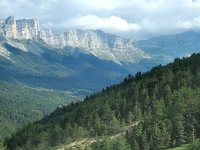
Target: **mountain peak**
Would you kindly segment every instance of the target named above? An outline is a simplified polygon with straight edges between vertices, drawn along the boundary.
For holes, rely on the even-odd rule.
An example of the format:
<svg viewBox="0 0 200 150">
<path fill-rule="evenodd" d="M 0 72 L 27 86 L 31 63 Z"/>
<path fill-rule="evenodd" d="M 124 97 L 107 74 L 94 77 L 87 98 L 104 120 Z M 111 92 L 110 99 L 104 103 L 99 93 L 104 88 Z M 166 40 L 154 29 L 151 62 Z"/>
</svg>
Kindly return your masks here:
<svg viewBox="0 0 200 150">
<path fill-rule="evenodd" d="M 1 29 L 5 21 L 4 19 L 0 19 L 0 27 Z"/>
<path fill-rule="evenodd" d="M 21 39 L 31 39 L 37 37 L 39 34 L 39 30 L 40 30 L 39 26 L 39 22 L 37 20 L 33 19 L 28 19 L 15 20 L 15 17 L 13 16 L 9 16 L 5 21 L 3 20 L 0 21 L 0 24 L 3 31 L 4 36 L 8 38 Z"/>
<path fill-rule="evenodd" d="M 13 16 L 9 16 L 5 21 L 5 23 L 10 23 L 15 21 L 15 17 Z"/>
</svg>

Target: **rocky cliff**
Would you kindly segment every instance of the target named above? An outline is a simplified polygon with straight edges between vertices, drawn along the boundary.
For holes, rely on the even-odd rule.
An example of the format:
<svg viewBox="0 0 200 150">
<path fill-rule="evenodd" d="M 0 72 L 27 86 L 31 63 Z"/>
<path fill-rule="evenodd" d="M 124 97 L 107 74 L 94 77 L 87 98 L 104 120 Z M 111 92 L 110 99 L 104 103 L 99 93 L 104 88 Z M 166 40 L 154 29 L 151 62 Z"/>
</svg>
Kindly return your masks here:
<svg viewBox="0 0 200 150">
<path fill-rule="evenodd" d="M 4 24 L 5 20 L 1 19 L 0 20 L 0 34 L 4 33 L 3 32 L 2 28 Z"/>
<path fill-rule="evenodd" d="M 14 17 L 13 16 L 9 16 L 4 22 L 4 20 L 0 21 L 1 26 L 3 31 L 4 36 L 8 38 L 21 39 L 32 39 L 36 37 L 38 37 L 40 30 L 39 26 L 39 22 L 37 20 L 31 19 L 27 20 L 25 19 L 16 21 Z"/>
<path fill-rule="evenodd" d="M 48 44 L 52 46 L 56 46 L 63 47 L 68 46 L 81 48 L 94 55 L 100 58 L 100 59 L 111 60 L 118 63 L 123 62 L 135 62 L 139 58 L 147 58 L 148 56 L 141 50 L 135 47 L 134 43 L 130 40 L 121 38 L 121 37 L 114 35 L 105 33 L 100 30 L 84 30 L 86 31 L 76 29 L 72 29 L 62 33 L 56 33 L 50 30 L 40 29 L 39 22 L 34 19 L 25 20 L 27 19 L 20 20 L 16 20 L 12 15 L 5 20 L 0 20 L 0 25 L 4 36 L 8 38 L 19 39 L 29 39 L 40 38 Z"/>
<path fill-rule="evenodd" d="M 5 21 L 6 20 L 0 19 L 0 27 L 2 27 Z"/>
</svg>

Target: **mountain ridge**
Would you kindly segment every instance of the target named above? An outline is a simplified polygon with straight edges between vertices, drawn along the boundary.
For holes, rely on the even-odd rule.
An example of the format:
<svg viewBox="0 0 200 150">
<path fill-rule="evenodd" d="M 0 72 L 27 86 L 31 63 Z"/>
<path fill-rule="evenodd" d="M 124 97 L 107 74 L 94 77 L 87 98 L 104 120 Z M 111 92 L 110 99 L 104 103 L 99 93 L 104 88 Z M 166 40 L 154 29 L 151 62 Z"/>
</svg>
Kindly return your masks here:
<svg viewBox="0 0 200 150">
<path fill-rule="evenodd" d="M 133 41 L 128 39 L 125 39 L 115 35 L 106 33 L 100 30 L 90 30 L 70 29 L 66 31 L 61 33 L 57 33 L 50 30 L 40 28 L 39 21 L 35 19 L 29 19 L 15 20 L 14 16 L 11 16 L 4 20 L 2 18 L 0 21 L 0 27 L 4 36 L 7 38 L 20 39 L 24 39 L 28 40 L 33 39 L 41 39 L 49 45 L 51 46 L 62 47 L 68 46 L 81 48 L 103 60 L 111 60 L 119 64 L 122 62 L 129 62 L 133 63 L 142 58 L 149 58 L 149 56 L 140 49 L 136 47 Z"/>
</svg>

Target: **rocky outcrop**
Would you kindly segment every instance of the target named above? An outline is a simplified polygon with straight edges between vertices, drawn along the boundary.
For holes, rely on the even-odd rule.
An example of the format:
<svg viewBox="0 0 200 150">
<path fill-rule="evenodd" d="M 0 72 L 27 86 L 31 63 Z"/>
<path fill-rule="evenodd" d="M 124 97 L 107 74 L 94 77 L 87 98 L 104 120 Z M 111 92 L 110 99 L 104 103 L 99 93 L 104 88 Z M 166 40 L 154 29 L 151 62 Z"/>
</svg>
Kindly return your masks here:
<svg viewBox="0 0 200 150">
<path fill-rule="evenodd" d="M 0 19 L 0 25 L 1 29 L 3 25 L 4 25 L 5 21 L 6 20 Z"/>
<path fill-rule="evenodd" d="M 13 38 L 17 38 L 17 29 L 16 22 L 13 16 L 11 16 L 6 19 L 4 24 L 2 28 L 3 30 L 3 32 L 6 37 Z"/>
<path fill-rule="evenodd" d="M 17 27 L 18 37 L 24 39 L 31 39 L 39 36 L 40 30 L 39 23 L 38 21 L 33 19 L 29 19 L 29 20 L 24 19 L 22 20 L 17 20 L 16 23 Z"/>
<path fill-rule="evenodd" d="M 3 29 L 2 28 L 5 22 L 5 20 L 1 19 L 0 20 L 0 34 L 3 34 Z"/>
<path fill-rule="evenodd" d="M 25 19 L 16 21 L 14 17 L 12 15 L 5 20 L 5 22 L 1 21 L 3 23 L 0 23 L 3 31 L 4 36 L 9 38 L 20 39 L 31 39 L 39 36 L 39 30 L 40 32 L 39 23 L 37 20 L 31 19 L 27 20 Z"/>
</svg>

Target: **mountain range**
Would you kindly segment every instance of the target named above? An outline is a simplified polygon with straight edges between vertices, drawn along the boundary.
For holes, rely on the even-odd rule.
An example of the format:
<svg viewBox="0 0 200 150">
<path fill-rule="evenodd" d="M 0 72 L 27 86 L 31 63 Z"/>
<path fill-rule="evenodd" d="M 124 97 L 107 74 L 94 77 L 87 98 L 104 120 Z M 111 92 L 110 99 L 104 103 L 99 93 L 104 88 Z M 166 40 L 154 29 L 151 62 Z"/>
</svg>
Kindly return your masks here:
<svg viewBox="0 0 200 150">
<path fill-rule="evenodd" d="M 4 36 L 8 38 L 17 39 L 42 39 L 46 43 L 51 46 L 59 47 L 62 48 L 66 46 L 77 47 L 81 48 L 103 60 L 111 60 L 120 64 L 120 62 L 135 62 L 140 58 L 147 58 L 150 57 L 140 49 L 135 46 L 133 41 L 126 39 L 124 39 L 118 36 L 105 33 L 100 30 L 86 30 L 86 31 L 75 29 L 68 30 L 62 33 L 56 33 L 50 30 L 40 28 L 39 22 L 34 19 L 28 19 L 16 20 L 12 15 L 5 20 L 1 19 L 0 24 L 1 29 Z"/>
<path fill-rule="evenodd" d="M 118 36 L 106 33 L 99 30 L 88 30 L 84 31 L 76 29 L 72 29 L 62 33 L 56 33 L 52 31 L 40 28 L 39 22 L 34 19 L 28 19 L 16 20 L 12 15 L 6 19 L 1 19 L 0 24 L 1 32 L 0 51 L 1 71 L 0 80 L 28 85 L 30 86 L 41 87 L 50 89 L 67 90 L 80 93 L 87 93 L 93 91 L 97 91 L 106 86 L 120 81 L 128 74 L 131 72 L 136 72 L 138 69 L 137 64 L 142 62 L 146 63 L 151 58 L 150 55 L 138 48 L 132 40 L 122 38 Z M 142 71 L 150 68 L 155 64 L 148 63 Z"/>
<path fill-rule="evenodd" d="M 120 81 L 129 73 L 133 74 L 139 71 L 146 71 L 156 65 L 165 64 L 171 61 L 176 57 L 188 56 L 194 52 L 200 52 L 199 32 L 190 31 L 183 33 L 152 38 L 148 40 L 138 41 L 133 42 L 132 40 L 127 39 L 114 35 L 106 33 L 100 30 L 86 30 L 86 31 L 75 29 L 68 30 L 62 33 L 55 32 L 41 28 L 38 21 L 35 19 L 28 19 L 16 20 L 12 15 L 6 19 L 0 19 L 0 28 L 1 32 L 0 37 L 0 53 L 1 71 L 0 80 L 25 84 L 31 86 L 64 90 L 69 90 L 74 92 L 79 91 L 78 93 L 87 93 L 93 91 L 97 91 L 106 86 Z"/>
<path fill-rule="evenodd" d="M 191 55 L 192 53 L 197 52 L 197 53 L 200 52 L 200 32 L 191 30 L 189 31 L 177 34 L 173 34 L 156 37 L 145 40 L 137 41 L 135 45 L 146 53 L 151 54 L 151 57 L 161 57 L 166 61 L 171 61 L 176 57 L 183 57 L 183 56 L 187 57 Z"/>
</svg>

